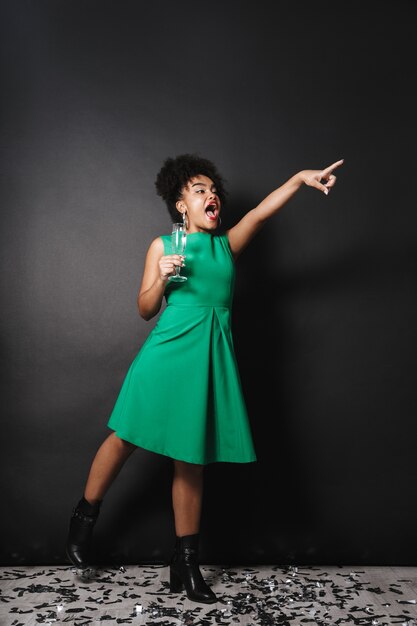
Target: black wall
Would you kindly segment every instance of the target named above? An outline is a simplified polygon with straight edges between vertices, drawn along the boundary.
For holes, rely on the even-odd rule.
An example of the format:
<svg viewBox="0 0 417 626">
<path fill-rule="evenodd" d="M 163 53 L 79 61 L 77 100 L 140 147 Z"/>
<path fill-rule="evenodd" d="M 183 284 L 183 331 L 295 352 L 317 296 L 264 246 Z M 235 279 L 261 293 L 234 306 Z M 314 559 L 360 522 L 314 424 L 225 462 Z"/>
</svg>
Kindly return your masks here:
<svg viewBox="0 0 417 626">
<path fill-rule="evenodd" d="M 416 564 L 416 415 L 417 223 L 415 197 L 416 137 L 414 82 L 416 4 L 410 1 L 371 2 L 217 1 L 203 4 L 190 1 L 9 0 L 1 4 L 2 111 L 1 126 L 2 383 L 3 419 L 1 452 L 3 564 L 65 564 L 64 545 L 71 509 L 82 493 L 92 457 L 110 431 L 105 427 L 127 369 L 156 321 L 144 322 L 137 313 L 136 302 L 147 247 L 154 237 L 170 231 L 170 217 L 154 189 L 155 176 L 165 157 L 191 151 L 213 159 L 228 181 L 231 201 L 224 219 L 228 227 L 297 171 L 322 168 L 343 157 L 336 186 L 328 196 L 306 186 L 264 227 L 239 260 L 234 312 L 234 337 L 259 462 L 247 465 L 213 464 L 206 468 L 202 526 L 202 560 L 213 563 Z M 110 563 L 160 562 L 170 556 L 174 535 L 171 495 L 172 461 L 139 448 L 131 457 L 107 495 L 96 531 L 103 560 Z"/>
</svg>

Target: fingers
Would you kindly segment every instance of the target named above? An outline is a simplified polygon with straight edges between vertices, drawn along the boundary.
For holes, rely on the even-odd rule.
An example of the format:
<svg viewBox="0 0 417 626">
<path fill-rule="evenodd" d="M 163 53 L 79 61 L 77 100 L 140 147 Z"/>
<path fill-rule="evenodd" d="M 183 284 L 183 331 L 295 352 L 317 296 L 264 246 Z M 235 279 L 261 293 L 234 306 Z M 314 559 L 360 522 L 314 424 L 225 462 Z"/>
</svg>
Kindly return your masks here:
<svg viewBox="0 0 417 626">
<path fill-rule="evenodd" d="M 163 255 L 159 261 L 160 273 L 162 280 L 167 280 L 169 276 L 176 274 L 176 267 L 178 266 L 182 267 L 185 265 L 184 261 L 185 255 Z"/>
<path fill-rule="evenodd" d="M 310 184 L 314 187 L 322 191 L 327 195 L 329 193 L 329 189 L 325 185 L 321 183 L 317 180 L 312 180 Z M 319 178 L 323 178 L 322 176 Z"/>
<path fill-rule="evenodd" d="M 331 165 L 326 168 L 322 170 L 322 178 L 325 177 L 335 169 L 341 165 L 344 161 L 344 159 L 340 159 Z"/>
<path fill-rule="evenodd" d="M 166 255 L 161 257 L 161 261 L 176 262 L 174 263 L 178 265 L 181 264 L 185 258 L 185 255 Z"/>
<path fill-rule="evenodd" d="M 331 174 L 330 176 L 329 174 L 328 180 L 325 184 L 326 187 L 329 188 L 333 187 L 336 182 L 336 178 L 337 178 L 335 175 Z"/>
<path fill-rule="evenodd" d="M 331 187 L 333 187 L 336 181 L 336 176 L 329 174 L 327 182 L 323 183 L 319 181 L 324 180 L 326 177 L 321 173 L 314 178 L 313 178 L 309 184 L 314 187 L 328 195 Z"/>
<path fill-rule="evenodd" d="M 332 166 L 339 166 L 343 162 L 343 158 L 342 160 L 337 162 L 328 168 L 322 170 L 319 176 L 319 180 L 315 186 L 322 191 L 327 195 L 332 187 L 335 185 L 337 177 L 333 174 L 329 173 L 333 170 L 330 169 L 335 167 Z M 325 180 L 327 182 L 322 183 L 321 180 Z"/>
<path fill-rule="evenodd" d="M 319 181 L 326 180 L 327 178 L 327 181 L 323 183 L 324 186 L 328 188 L 333 187 L 336 181 L 336 176 L 332 174 L 328 174 L 327 176 L 325 175 L 320 177 Z"/>
</svg>

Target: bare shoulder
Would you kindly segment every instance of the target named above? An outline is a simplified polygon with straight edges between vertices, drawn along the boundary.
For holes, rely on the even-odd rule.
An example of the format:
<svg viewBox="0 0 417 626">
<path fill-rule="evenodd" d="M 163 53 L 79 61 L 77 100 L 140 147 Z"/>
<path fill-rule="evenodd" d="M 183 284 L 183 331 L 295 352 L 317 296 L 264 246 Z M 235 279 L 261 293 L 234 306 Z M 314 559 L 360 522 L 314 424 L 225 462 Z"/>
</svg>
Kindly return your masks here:
<svg viewBox="0 0 417 626">
<path fill-rule="evenodd" d="M 145 272 L 147 275 L 151 269 L 153 273 L 156 273 L 159 262 L 161 258 L 165 253 L 164 246 L 164 242 L 160 236 L 153 239 L 150 244 L 147 251 L 145 261 Z"/>
<path fill-rule="evenodd" d="M 159 237 L 154 238 L 150 244 L 148 250 L 147 255 L 151 256 L 155 256 L 159 255 L 160 256 L 164 254 L 164 243 L 160 235 Z"/>
<path fill-rule="evenodd" d="M 159 273 L 159 262 L 164 253 L 164 244 L 161 237 L 157 237 L 152 240 L 147 251 L 140 293 L 147 289 L 152 285 Z"/>
</svg>

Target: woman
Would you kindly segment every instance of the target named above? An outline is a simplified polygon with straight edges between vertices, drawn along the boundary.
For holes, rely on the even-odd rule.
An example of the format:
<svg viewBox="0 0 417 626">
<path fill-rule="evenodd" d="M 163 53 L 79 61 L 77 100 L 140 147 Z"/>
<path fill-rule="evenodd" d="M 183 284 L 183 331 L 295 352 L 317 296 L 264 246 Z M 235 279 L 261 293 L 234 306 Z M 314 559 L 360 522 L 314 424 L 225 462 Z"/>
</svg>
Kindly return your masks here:
<svg viewBox="0 0 417 626">
<path fill-rule="evenodd" d="M 235 226 L 222 233 L 219 229 L 226 193 L 223 179 L 213 163 L 196 155 L 185 154 L 165 161 L 156 179 L 156 191 L 165 201 L 173 222 L 183 221 L 187 233 L 186 256 L 171 253 L 171 236 L 166 234 L 153 240 L 147 253 L 142 281 L 137 300 L 140 315 L 148 321 L 159 312 L 165 296 L 167 306 L 128 370 L 108 423 L 113 431 L 100 446 L 93 461 L 82 498 L 73 510 L 66 549 L 71 563 L 84 569 L 92 563 L 92 532 L 105 494 L 127 459 L 138 446 L 172 458 L 173 462 L 172 501 L 175 521 L 176 543 L 170 563 L 170 591 L 177 592 L 184 588 L 190 600 L 207 603 L 215 602 L 217 598 L 203 578 L 199 569 L 198 549 L 204 466 L 213 462 L 254 462 L 256 458 L 233 347 L 230 322 L 236 259 L 263 225 L 305 184 L 328 194 L 336 181 L 333 171 L 343 163 L 343 158 L 322 170 L 301 170 L 271 193 L 255 208 L 246 213 Z M 168 280 L 175 274 L 177 265 L 187 280 L 179 283 Z"/>
</svg>

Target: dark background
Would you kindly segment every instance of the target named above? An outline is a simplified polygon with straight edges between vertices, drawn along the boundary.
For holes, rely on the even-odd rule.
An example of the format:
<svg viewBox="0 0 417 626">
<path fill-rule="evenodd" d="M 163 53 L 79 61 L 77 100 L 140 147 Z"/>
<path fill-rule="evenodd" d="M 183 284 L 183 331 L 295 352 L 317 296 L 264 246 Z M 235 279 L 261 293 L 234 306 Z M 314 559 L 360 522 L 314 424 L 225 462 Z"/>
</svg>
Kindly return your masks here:
<svg viewBox="0 0 417 626">
<path fill-rule="evenodd" d="M 2 391 L 2 564 L 65 564 L 64 547 L 71 510 L 82 494 L 92 458 L 109 431 L 106 425 L 128 367 L 156 321 L 141 320 L 135 304 L 147 248 L 154 237 L 170 232 L 171 219 L 154 188 L 155 175 L 166 157 L 193 151 L 213 160 L 227 180 L 231 198 L 222 223 L 228 227 L 294 174 L 303 169 L 321 169 L 341 158 L 345 159 L 329 197 L 305 185 L 262 230 L 239 259 L 233 318 L 235 343 L 258 459 L 255 464 L 211 464 L 206 468 L 201 539 L 202 563 L 416 564 L 416 415 L 417 223 L 415 199 L 416 146 L 415 49 L 416 3 L 404 0 L 377 2 L 220 1 L 205 3 L 187 1 L 10 0 L 1 3 L 2 115 L 1 119 Z M 171 503 L 172 460 L 139 448 L 126 464 L 105 499 L 95 535 L 104 563 L 160 563 L 169 557 L 175 536 Z"/>
</svg>

